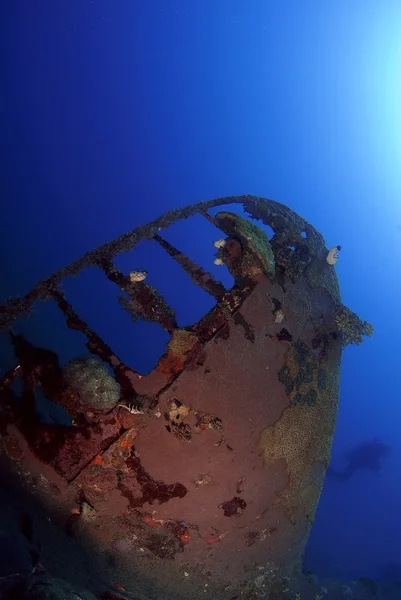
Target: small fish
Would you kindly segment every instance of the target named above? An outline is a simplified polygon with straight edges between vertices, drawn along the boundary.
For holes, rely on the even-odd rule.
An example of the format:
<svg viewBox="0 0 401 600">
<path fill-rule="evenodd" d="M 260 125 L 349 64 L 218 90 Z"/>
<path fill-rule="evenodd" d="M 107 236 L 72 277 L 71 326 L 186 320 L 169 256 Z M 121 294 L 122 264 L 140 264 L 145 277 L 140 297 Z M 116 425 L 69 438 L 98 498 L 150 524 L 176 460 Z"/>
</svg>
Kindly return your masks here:
<svg viewBox="0 0 401 600">
<path fill-rule="evenodd" d="M 123 408 L 127 410 L 132 414 L 144 414 L 140 407 L 137 403 L 132 403 L 126 404 L 122 403 L 118 403 L 117 406 Z"/>
</svg>

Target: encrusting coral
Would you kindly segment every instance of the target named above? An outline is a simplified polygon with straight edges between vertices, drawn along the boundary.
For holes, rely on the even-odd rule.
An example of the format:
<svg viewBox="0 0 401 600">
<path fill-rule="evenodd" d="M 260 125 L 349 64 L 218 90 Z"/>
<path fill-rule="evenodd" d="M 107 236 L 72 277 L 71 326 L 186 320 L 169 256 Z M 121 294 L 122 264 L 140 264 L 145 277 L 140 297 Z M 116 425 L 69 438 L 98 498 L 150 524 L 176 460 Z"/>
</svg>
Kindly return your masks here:
<svg viewBox="0 0 401 600">
<path fill-rule="evenodd" d="M 358 316 L 358 315 L 345 306 L 342 305 L 336 309 L 334 316 L 336 325 L 340 333 L 342 339 L 342 343 L 344 347 L 350 344 L 360 345 L 363 341 L 363 335 L 371 337 L 373 333 L 373 326 L 366 321 L 362 321 Z"/>
<path fill-rule="evenodd" d="M 87 406 L 95 410 L 106 410 L 115 406 L 120 397 L 120 386 L 109 373 L 107 368 L 103 362 L 97 357 L 86 356 L 73 359 L 66 365 L 63 371 L 63 380 L 80 395 L 82 404 Z"/>
</svg>

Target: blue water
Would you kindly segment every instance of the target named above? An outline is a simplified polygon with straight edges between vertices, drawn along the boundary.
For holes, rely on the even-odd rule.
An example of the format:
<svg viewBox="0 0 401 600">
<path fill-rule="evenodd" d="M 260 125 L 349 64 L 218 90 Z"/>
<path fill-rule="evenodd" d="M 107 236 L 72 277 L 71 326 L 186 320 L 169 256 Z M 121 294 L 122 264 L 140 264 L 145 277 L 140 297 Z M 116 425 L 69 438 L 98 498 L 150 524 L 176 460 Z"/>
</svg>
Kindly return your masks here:
<svg viewBox="0 0 401 600">
<path fill-rule="evenodd" d="M 1 94 L 1 299 L 26 292 L 39 280 L 94 247 L 177 206 L 226 195 L 256 194 L 287 204 L 323 233 L 328 247 L 341 243 L 343 249 L 337 268 L 344 303 L 375 326 L 375 334 L 360 347 L 346 347 L 342 363 L 340 410 L 331 463 L 337 469 L 345 467 L 344 452 L 365 439 L 378 438 L 392 447 L 379 472 L 359 471 L 347 483 L 327 479 L 307 551 L 306 567 L 324 575 L 379 577 L 388 572 L 401 573 L 401 410 L 399 376 L 400 363 L 401 249 L 401 75 L 400 0 L 338 0 L 331 2 L 316 0 L 153 0 L 11 0 L 0 7 L 0 35 L 3 59 Z M 153 369 L 169 337 L 156 325 L 138 323 L 129 330 L 129 319 L 118 307 L 110 284 L 92 272 L 66 282 L 67 295 L 76 309 L 122 358 L 144 373 Z M 194 322 L 211 307 L 211 298 L 188 283 L 179 268 L 157 248 L 141 245 L 116 263 L 123 268 L 148 269 L 150 284 L 157 286 L 176 309 L 180 326 Z M 30 341 L 59 350 L 63 364 L 84 348 L 72 331 L 57 348 L 57 332 L 64 330 L 61 316 L 49 305 L 40 305 L 20 331 L 29 332 Z M 165 237 L 212 271 L 212 229 L 199 218 L 174 226 Z M 5 345 L 0 346 L 2 369 L 12 365 Z"/>
</svg>

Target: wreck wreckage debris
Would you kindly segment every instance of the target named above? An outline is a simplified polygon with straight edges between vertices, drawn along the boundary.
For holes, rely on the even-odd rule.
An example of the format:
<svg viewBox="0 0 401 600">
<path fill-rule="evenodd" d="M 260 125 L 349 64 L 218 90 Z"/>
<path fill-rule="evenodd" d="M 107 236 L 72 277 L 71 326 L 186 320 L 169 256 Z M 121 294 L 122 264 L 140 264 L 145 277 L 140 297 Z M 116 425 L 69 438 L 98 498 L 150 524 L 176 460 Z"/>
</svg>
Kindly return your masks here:
<svg viewBox="0 0 401 600">
<path fill-rule="evenodd" d="M 338 404 L 340 358 L 342 347 L 372 333 L 372 327 L 341 304 L 338 281 L 322 236 L 307 222 L 281 203 L 252 196 L 222 198 L 174 210 L 99 247 L 44 280 L 23 298 L 10 299 L 0 309 L 0 330 L 11 339 L 18 362 L 0 381 L 0 459 L 3 468 L 27 484 L 28 489 L 50 514 L 54 514 L 81 550 L 70 558 L 74 573 L 83 568 L 78 556 L 84 555 L 94 592 L 116 593 L 122 589 L 142 599 L 148 592 L 164 598 L 186 598 L 188 593 L 206 590 L 224 600 L 240 592 L 245 599 L 287 583 L 300 566 L 328 464 Z M 76 312 L 60 288 L 62 281 L 90 265 L 99 269 L 115 284 L 121 305 L 131 316 L 156 322 L 172 336 L 154 371 L 144 376 L 125 363 Z M 178 328 L 174 308 L 148 282 L 148 273 L 137 269 L 125 274 L 112 263 L 117 255 L 131 250 L 141 240 L 159 244 L 203 290 L 216 299 L 216 305 L 193 326 Z M 38 347 L 11 329 L 16 318 L 28 316 L 36 301 L 54 301 L 65 317 L 66 326 L 84 335 L 91 358 L 77 358 L 63 369 L 54 351 Z M 217 264 L 226 266 L 235 281 L 230 290 L 162 237 L 162 231 L 179 220 L 200 214 L 225 236 L 215 242 Z M 46 397 L 62 406 L 71 418 L 69 425 L 40 423 L 35 412 L 35 390 L 40 387 Z M 210 209 L 229 204 L 241 204 L 250 218 L 223 210 L 212 216 Z M 59 558 L 57 552 L 47 553 L 47 569 L 57 571 Z M 108 392 L 101 397 L 92 384 L 96 376 Z M 251 219 L 260 221 L 274 231 L 271 239 Z M 21 395 L 12 386 L 17 379 L 23 382 Z M 96 577 L 101 564 L 102 582 Z M 58 528 L 51 524 L 56 540 Z M 120 584 L 113 586 L 117 572 Z"/>
</svg>

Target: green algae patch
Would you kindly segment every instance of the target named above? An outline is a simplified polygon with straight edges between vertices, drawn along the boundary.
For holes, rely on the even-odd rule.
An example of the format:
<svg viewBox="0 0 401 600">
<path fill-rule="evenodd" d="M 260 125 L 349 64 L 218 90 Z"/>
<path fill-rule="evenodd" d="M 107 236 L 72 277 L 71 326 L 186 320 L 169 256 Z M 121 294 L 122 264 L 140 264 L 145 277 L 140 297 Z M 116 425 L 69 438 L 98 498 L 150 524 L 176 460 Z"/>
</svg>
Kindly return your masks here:
<svg viewBox="0 0 401 600">
<path fill-rule="evenodd" d="M 275 280 L 275 260 L 273 251 L 268 238 L 264 231 L 250 221 L 230 212 L 224 211 L 216 214 L 215 219 L 219 228 L 220 228 L 229 236 L 238 238 L 250 251 L 255 253 L 262 265 L 264 273 L 271 279 Z"/>
</svg>

